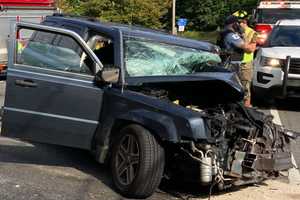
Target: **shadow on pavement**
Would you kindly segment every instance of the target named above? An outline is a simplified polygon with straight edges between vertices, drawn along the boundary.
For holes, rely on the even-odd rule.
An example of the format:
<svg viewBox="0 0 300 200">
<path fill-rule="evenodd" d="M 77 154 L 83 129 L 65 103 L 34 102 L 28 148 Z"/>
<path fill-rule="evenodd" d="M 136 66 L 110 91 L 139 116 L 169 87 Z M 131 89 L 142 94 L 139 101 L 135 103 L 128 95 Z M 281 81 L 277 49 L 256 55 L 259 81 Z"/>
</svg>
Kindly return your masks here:
<svg viewBox="0 0 300 200">
<path fill-rule="evenodd" d="M 45 144 L 24 142 L 0 137 L 0 163 L 8 163 L 29 164 L 50 166 L 69 167 L 74 168 L 84 173 L 92 176 L 98 179 L 111 189 L 114 190 L 111 177 L 110 172 L 107 166 L 99 164 L 95 161 L 92 155 L 87 151 L 77 149 Z M 209 187 L 204 187 L 197 184 L 189 184 L 180 182 L 163 180 L 157 193 L 156 193 L 149 199 L 156 200 L 160 200 L 173 198 L 186 199 L 194 197 L 201 198 L 209 198 Z M 239 187 L 237 188 L 233 188 L 220 192 L 214 190 L 213 195 L 221 195 L 230 192 L 240 191 L 244 187 Z M 124 199 L 121 196 L 120 199 Z"/>
<path fill-rule="evenodd" d="M 190 183 L 189 184 L 185 184 L 179 181 L 177 182 L 171 182 L 164 180 L 163 180 L 160 186 L 160 188 L 162 191 L 167 193 L 172 196 L 180 199 L 184 199 L 184 200 L 197 198 L 202 199 L 208 199 L 210 195 L 210 187 L 208 186 L 202 186 L 198 184 L 194 184 Z M 264 183 L 259 183 L 261 184 L 254 184 L 242 186 L 232 187 L 221 191 L 217 189 L 217 186 L 216 186 L 212 188 L 211 198 L 212 200 L 214 196 L 221 196 L 227 193 L 231 193 L 238 192 L 248 187 L 258 187 L 264 185 L 268 185 Z"/>
<path fill-rule="evenodd" d="M 266 102 L 253 102 L 253 106 L 259 109 L 263 109 L 265 110 L 269 109 L 273 109 L 289 111 L 300 111 L 300 99 L 296 98 L 288 98 L 286 99 L 277 99 L 272 101 Z"/>
<path fill-rule="evenodd" d="M 295 111 L 300 111 L 300 99 L 292 98 L 294 99 L 281 99 L 276 101 L 276 106 L 278 110 Z"/>
<path fill-rule="evenodd" d="M 5 142 L 2 142 L 3 137 L 0 137 L 1 141 L 0 146 L 0 162 L 7 163 L 29 164 L 42 165 L 52 166 L 67 167 L 71 167 L 76 169 L 86 174 L 88 174 L 100 180 L 106 185 L 112 189 L 112 182 L 110 176 L 109 171 L 105 165 L 102 165 L 96 162 L 93 157 L 88 151 L 60 146 L 37 143 L 29 143 L 16 140 L 8 139 L 4 138 Z"/>
</svg>

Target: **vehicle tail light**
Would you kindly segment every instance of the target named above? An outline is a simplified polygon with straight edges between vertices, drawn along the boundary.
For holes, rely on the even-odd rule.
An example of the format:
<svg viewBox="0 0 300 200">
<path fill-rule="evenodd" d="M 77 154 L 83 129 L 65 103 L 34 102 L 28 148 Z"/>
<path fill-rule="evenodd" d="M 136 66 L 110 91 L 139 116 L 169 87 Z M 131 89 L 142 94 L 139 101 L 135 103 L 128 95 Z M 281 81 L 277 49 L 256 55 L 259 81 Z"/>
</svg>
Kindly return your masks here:
<svg viewBox="0 0 300 200">
<path fill-rule="evenodd" d="M 16 35 L 16 39 L 19 40 L 20 38 L 20 32 L 21 31 L 17 30 Z"/>
<path fill-rule="evenodd" d="M 20 39 L 20 34 L 19 30 L 17 30 L 16 37 L 16 39 Z M 20 22 L 21 21 L 20 16 L 16 16 L 16 22 Z"/>
<path fill-rule="evenodd" d="M 258 24 L 255 26 L 255 30 L 258 32 L 263 33 L 270 33 L 268 32 L 272 31 L 272 26 L 267 24 Z"/>
<path fill-rule="evenodd" d="M 257 40 L 257 44 L 259 45 L 263 45 L 266 41 L 268 37 L 268 36 L 272 30 L 272 26 L 267 24 L 257 24 L 255 27 L 256 32 L 258 33 Z"/>
<path fill-rule="evenodd" d="M 1 72 L 7 68 L 7 65 L 5 64 L 0 64 L 0 72 Z"/>
</svg>

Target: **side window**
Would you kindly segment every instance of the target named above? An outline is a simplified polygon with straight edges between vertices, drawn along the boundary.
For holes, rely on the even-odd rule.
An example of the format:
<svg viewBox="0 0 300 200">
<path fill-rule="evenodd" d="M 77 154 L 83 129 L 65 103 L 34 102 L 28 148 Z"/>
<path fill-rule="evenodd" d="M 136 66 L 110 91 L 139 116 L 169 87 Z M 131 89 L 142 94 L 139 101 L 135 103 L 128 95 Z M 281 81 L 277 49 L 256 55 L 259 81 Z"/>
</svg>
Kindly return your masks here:
<svg viewBox="0 0 300 200">
<path fill-rule="evenodd" d="M 56 40 L 54 44 L 57 44 L 59 46 L 66 47 L 74 50 L 80 54 L 82 53 L 81 49 L 77 47 L 79 46 L 70 41 L 72 38 L 65 36 L 61 35 L 61 36 L 56 38 Z M 76 25 L 65 24 L 61 27 L 72 31 L 73 31 L 82 36 L 83 28 Z"/>
<path fill-rule="evenodd" d="M 92 66 L 87 65 L 85 61 L 84 63 L 82 58 L 88 57 L 80 46 L 72 37 L 64 35 L 43 31 L 37 31 L 26 29 L 19 29 L 17 37 L 17 50 L 16 63 L 26 65 L 43 68 L 62 71 L 66 71 L 74 73 L 87 74 L 92 74 L 90 68 L 88 68 Z M 59 44 L 55 43 L 56 38 L 60 37 L 63 36 L 69 42 Z"/>
<path fill-rule="evenodd" d="M 87 43 L 90 48 L 92 49 L 95 54 L 99 59 L 105 68 L 106 67 L 114 67 L 114 44 L 113 40 L 103 35 L 101 35 L 98 33 L 91 33 Z"/>
</svg>

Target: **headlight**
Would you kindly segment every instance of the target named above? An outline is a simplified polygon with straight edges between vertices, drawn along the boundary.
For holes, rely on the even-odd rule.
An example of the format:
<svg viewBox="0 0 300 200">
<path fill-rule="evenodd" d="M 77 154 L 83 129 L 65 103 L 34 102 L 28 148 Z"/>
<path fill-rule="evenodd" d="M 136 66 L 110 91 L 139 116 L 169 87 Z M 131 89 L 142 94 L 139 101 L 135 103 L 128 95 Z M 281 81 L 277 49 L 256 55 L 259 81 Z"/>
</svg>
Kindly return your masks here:
<svg viewBox="0 0 300 200">
<path fill-rule="evenodd" d="M 270 59 L 269 64 L 272 66 L 280 66 L 280 60 L 276 59 Z"/>
<path fill-rule="evenodd" d="M 275 58 L 266 57 L 262 56 L 261 59 L 260 64 L 263 66 L 280 67 L 279 68 L 283 66 L 284 64 L 284 60 Z"/>
</svg>

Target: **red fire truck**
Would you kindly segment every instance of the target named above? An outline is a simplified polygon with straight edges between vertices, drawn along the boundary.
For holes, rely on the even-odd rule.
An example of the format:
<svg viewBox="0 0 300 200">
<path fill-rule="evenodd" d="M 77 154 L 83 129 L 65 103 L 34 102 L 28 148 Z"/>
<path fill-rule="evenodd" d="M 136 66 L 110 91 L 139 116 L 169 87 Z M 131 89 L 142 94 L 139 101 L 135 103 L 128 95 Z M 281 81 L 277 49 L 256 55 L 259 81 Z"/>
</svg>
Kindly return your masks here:
<svg viewBox="0 0 300 200">
<path fill-rule="evenodd" d="M 276 1 L 261 1 L 256 9 L 254 14 L 256 23 L 255 30 L 259 33 L 258 36 L 258 45 L 263 45 L 272 29 L 274 24 L 279 20 L 284 19 L 300 19 L 300 1 L 288 1 L 278 0 Z"/>
<path fill-rule="evenodd" d="M 0 76 L 7 63 L 8 43 L 9 36 L 10 32 L 10 28 L 12 23 L 18 21 L 23 21 L 27 22 L 40 23 L 46 15 L 51 15 L 56 12 L 58 12 L 58 7 L 55 0 L 0 0 L 0 25 L 1 29 L 0 34 Z"/>
</svg>

